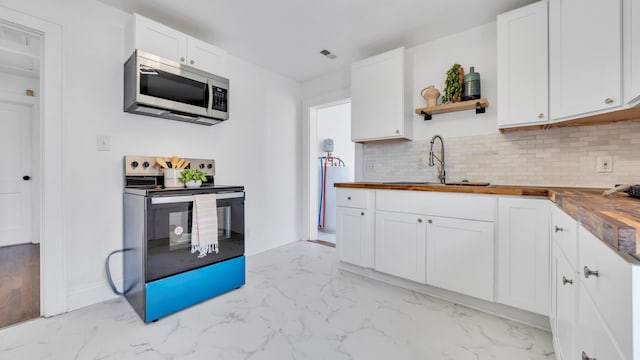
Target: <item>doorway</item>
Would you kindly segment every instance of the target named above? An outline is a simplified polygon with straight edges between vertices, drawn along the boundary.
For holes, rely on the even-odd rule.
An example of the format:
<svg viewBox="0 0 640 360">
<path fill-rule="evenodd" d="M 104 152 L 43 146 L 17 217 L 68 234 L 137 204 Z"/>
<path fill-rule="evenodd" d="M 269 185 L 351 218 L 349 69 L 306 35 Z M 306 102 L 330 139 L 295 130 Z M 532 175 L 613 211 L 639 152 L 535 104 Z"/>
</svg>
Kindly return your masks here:
<svg viewBox="0 0 640 360">
<path fill-rule="evenodd" d="M 0 152 L 3 156 L 3 167 L 4 171 L 0 172 L 0 328 L 41 316 L 40 281 L 40 220 L 39 163 L 40 145 L 39 128 L 39 106 L 41 55 L 41 38 L 39 34 L 29 32 L 17 27 L 0 23 L 0 129 Z"/>
<path fill-rule="evenodd" d="M 355 148 L 354 144 L 351 140 L 351 124 L 350 120 L 351 110 L 350 99 L 343 99 L 333 102 L 319 105 L 311 109 L 315 114 L 315 134 L 310 134 L 311 152 L 311 159 L 315 159 L 316 165 L 310 164 L 310 177 L 317 179 L 316 186 L 310 187 L 309 197 L 313 199 L 312 204 L 317 204 L 309 210 L 317 214 L 316 229 L 316 240 L 326 244 L 335 246 L 336 238 L 336 192 L 333 185 L 337 182 L 349 182 L 354 180 Z"/>
</svg>

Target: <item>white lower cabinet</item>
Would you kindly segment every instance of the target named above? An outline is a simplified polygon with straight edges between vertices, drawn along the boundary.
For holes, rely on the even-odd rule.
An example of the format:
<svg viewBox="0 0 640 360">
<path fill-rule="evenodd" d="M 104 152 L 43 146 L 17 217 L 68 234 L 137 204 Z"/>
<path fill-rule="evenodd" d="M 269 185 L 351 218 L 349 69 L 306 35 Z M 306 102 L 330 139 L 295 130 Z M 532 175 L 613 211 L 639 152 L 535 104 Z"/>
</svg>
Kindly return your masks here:
<svg viewBox="0 0 640 360">
<path fill-rule="evenodd" d="M 371 215 L 367 209 L 338 207 L 336 211 L 336 243 L 340 260 L 360 266 L 365 267 L 373 267 L 373 249 L 370 245 L 373 235 L 370 229 L 371 219 Z"/>
<path fill-rule="evenodd" d="M 426 235 L 426 216 L 421 215 L 381 211 L 377 211 L 375 219 L 375 270 L 424 284 L 425 280 L 425 257 Z"/>
<path fill-rule="evenodd" d="M 554 234 L 552 260 L 552 273 L 551 310 L 552 328 L 557 358 L 561 360 L 581 359 L 588 360 L 596 359 L 601 360 L 615 359 L 620 360 L 636 359 L 634 352 L 638 352 L 636 344 L 640 343 L 638 332 L 639 321 L 634 319 L 637 315 L 635 296 L 637 279 L 638 265 L 632 265 L 633 259 L 626 259 L 568 216 L 559 209 L 554 208 L 551 233 Z"/>
<path fill-rule="evenodd" d="M 374 254 L 373 214 L 374 192 L 369 190 L 357 189 L 337 189 L 336 194 L 336 246 L 340 260 L 349 263 L 363 267 L 373 268 Z"/>
<path fill-rule="evenodd" d="M 427 220 L 427 264 L 426 279 L 427 284 L 489 301 L 494 301 L 494 223 L 490 222 L 429 216 Z"/>
<path fill-rule="evenodd" d="M 620 353 L 615 344 L 612 336 L 600 315 L 596 306 L 583 286 L 579 286 L 578 307 L 578 312 L 576 320 L 575 355 L 573 358 L 577 359 L 591 360 L 610 359 L 620 360 L 629 359 Z M 572 358 L 563 356 L 562 359 L 572 359 Z"/>
<path fill-rule="evenodd" d="M 562 252 L 556 246 L 553 251 L 554 273 L 556 287 L 552 301 L 554 305 L 555 324 L 552 325 L 555 342 L 557 346 L 556 352 L 559 358 L 567 360 L 574 359 L 579 359 L 574 356 L 574 343 L 575 325 L 576 309 L 575 305 L 576 299 L 576 287 L 578 283 L 578 277 L 576 272 L 571 266 Z"/>
<path fill-rule="evenodd" d="M 498 198 L 497 273 L 497 302 L 547 316 L 549 315 L 549 276 L 550 260 L 549 221 L 549 203 L 548 199 L 527 198 L 519 196 L 502 196 Z"/>
</svg>

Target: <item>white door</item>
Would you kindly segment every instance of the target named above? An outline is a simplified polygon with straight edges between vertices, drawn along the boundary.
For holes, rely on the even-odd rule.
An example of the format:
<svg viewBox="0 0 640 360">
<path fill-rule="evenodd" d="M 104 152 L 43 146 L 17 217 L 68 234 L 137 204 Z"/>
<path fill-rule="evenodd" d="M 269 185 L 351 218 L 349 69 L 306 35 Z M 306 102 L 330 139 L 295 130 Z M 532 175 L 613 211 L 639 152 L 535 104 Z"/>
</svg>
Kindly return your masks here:
<svg viewBox="0 0 640 360">
<path fill-rule="evenodd" d="M 0 171 L 0 246 L 12 245 L 31 242 L 31 181 L 23 180 L 23 176 L 31 176 L 31 108 L 26 106 L 0 102 L 0 151 L 0 157 L 2 161 L 2 171 Z"/>
</svg>

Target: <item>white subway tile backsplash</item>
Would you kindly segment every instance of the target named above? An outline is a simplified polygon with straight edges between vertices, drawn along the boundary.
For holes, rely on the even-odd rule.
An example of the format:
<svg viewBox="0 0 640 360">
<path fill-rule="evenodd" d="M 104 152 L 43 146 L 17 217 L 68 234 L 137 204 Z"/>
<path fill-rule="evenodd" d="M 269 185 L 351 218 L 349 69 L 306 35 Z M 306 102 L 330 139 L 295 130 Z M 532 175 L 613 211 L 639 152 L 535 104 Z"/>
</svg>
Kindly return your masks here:
<svg viewBox="0 0 640 360">
<path fill-rule="evenodd" d="M 472 181 L 488 181 L 499 184 L 608 187 L 621 183 L 640 183 L 640 121 L 633 121 L 594 126 L 522 131 L 508 133 L 445 138 L 446 172 L 448 181 L 458 181 L 465 179 Z M 363 148 L 363 161 L 372 160 L 376 163 L 376 172 L 365 173 L 364 180 L 379 181 L 407 180 L 412 181 L 437 181 L 437 167 L 428 167 L 429 140 L 367 143 Z M 596 156 L 613 156 L 613 173 L 596 173 Z"/>
</svg>

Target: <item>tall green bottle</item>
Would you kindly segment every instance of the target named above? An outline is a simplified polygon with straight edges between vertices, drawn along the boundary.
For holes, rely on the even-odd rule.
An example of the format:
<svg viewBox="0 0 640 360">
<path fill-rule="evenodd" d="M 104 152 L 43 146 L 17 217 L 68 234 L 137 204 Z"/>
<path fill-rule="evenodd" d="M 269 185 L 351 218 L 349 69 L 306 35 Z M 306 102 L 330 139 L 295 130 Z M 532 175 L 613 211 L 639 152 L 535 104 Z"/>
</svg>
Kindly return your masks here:
<svg viewBox="0 0 640 360">
<path fill-rule="evenodd" d="M 480 74 L 474 71 L 474 67 L 472 66 L 469 73 L 464 76 L 464 80 L 463 93 L 462 100 L 472 100 L 481 98 Z"/>
</svg>

